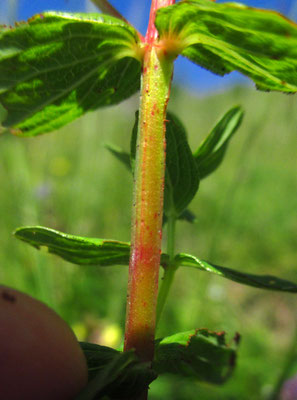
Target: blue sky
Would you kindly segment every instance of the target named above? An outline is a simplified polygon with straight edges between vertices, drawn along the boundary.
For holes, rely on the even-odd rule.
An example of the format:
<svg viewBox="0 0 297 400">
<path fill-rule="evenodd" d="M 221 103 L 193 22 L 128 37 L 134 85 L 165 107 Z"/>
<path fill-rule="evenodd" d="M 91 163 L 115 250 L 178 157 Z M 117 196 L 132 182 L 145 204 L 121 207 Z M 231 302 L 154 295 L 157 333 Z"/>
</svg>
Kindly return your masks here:
<svg viewBox="0 0 297 400">
<path fill-rule="evenodd" d="M 90 0 L 0 0 L 0 23 L 12 22 L 14 20 L 25 20 L 36 13 L 47 10 L 58 10 L 72 12 L 92 11 L 96 10 Z M 184 85 L 198 94 L 203 94 L 209 91 L 220 91 L 231 85 L 240 83 L 244 84 L 251 85 L 250 81 L 238 73 L 234 72 L 223 78 L 217 76 L 194 65 L 180 56 L 176 63 L 175 70 L 175 81 Z M 148 20 L 150 0 L 109 0 L 121 13 L 143 33 L 145 33 L 146 25 Z M 290 17 L 295 20 L 297 19 L 297 0 L 242 0 L 241 2 L 247 5 L 262 8 L 268 8 L 276 10 Z M 218 0 L 218 2 L 225 2 Z"/>
</svg>

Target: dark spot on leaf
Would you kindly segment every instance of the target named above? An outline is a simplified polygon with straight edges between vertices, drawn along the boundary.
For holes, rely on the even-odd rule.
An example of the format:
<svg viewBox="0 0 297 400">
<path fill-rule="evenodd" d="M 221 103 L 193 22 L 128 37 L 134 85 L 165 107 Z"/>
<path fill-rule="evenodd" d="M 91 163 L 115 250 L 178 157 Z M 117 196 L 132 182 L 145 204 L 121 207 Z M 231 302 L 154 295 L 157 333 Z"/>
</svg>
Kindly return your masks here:
<svg viewBox="0 0 297 400">
<path fill-rule="evenodd" d="M 3 291 L 1 294 L 1 295 L 3 299 L 4 300 L 12 303 L 16 302 L 16 297 L 14 296 L 10 293 L 6 291 Z"/>
<path fill-rule="evenodd" d="M 286 85 L 287 83 L 287 82 L 283 80 L 282 82 L 281 80 L 282 85 Z"/>
</svg>

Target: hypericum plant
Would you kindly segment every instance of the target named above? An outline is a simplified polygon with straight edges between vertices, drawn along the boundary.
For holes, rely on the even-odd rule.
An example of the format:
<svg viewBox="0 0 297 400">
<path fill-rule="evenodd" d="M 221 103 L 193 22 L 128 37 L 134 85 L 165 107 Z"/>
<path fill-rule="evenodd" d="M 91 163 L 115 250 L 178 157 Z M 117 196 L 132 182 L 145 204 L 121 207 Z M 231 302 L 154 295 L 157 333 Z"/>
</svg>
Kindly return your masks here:
<svg viewBox="0 0 297 400">
<path fill-rule="evenodd" d="M 12 27 L 2 26 L 0 33 L 0 101 L 6 114 L 2 125 L 20 137 L 33 136 L 57 129 L 88 111 L 121 102 L 140 89 L 140 105 L 132 135 L 130 155 L 110 147 L 110 150 L 132 170 L 134 183 L 131 244 L 114 240 L 83 238 L 66 234 L 42 227 L 23 227 L 16 230 L 15 236 L 36 247 L 46 246 L 48 251 L 76 264 L 106 266 L 118 264 L 128 265 L 130 260 L 124 352 L 92 344 L 82 344 L 89 366 L 89 384 L 77 399 L 110 398 L 146 399 L 148 385 L 160 374 L 169 372 L 215 383 L 222 383 L 229 377 L 235 363 L 237 336 L 231 346 L 226 346 L 224 334 L 198 329 L 155 340 L 155 326 L 161 315 L 176 270 L 182 266 L 217 274 L 240 283 L 264 289 L 297 292 L 296 284 L 275 277 L 253 275 L 214 265 L 186 253 L 175 254 L 175 227 L 178 219 L 193 220 L 193 215 L 187 207 L 197 192 L 200 181 L 216 170 L 223 158 L 230 139 L 240 125 L 243 113 L 240 107 L 234 107 L 225 114 L 195 152 L 190 151 L 184 126 L 174 114 L 167 112 L 174 60 L 181 55 L 219 75 L 237 70 L 251 78 L 260 90 L 274 90 L 294 94 L 297 90 L 297 25 L 275 12 L 260 10 L 235 3 L 217 4 L 210 0 L 184 0 L 174 4 L 176 0 L 152 0 L 148 27 L 145 38 L 134 28 L 105 0 L 93 0 L 106 14 L 73 14 L 46 12 L 35 16 L 27 22 Z M 167 253 L 161 253 L 162 224 L 166 225 L 168 236 Z M 162 285 L 158 292 L 158 279 L 160 264 L 164 270 Z"/>
</svg>

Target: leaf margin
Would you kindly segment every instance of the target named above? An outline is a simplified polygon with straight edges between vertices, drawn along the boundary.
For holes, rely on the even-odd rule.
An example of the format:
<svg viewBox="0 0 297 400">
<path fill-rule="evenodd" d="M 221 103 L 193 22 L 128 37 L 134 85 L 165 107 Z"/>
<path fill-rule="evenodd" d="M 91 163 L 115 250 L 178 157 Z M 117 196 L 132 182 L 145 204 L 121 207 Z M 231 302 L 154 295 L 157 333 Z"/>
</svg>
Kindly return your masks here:
<svg viewBox="0 0 297 400">
<path fill-rule="evenodd" d="M 178 267 L 189 267 L 215 274 L 235 282 L 261 289 L 284 292 L 297 293 L 297 284 L 290 281 L 279 278 L 269 275 L 258 275 L 245 273 L 226 267 L 219 266 L 206 261 L 200 259 L 192 255 L 185 253 L 180 253 L 175 256 L 174 261 Z"/>
</svg>

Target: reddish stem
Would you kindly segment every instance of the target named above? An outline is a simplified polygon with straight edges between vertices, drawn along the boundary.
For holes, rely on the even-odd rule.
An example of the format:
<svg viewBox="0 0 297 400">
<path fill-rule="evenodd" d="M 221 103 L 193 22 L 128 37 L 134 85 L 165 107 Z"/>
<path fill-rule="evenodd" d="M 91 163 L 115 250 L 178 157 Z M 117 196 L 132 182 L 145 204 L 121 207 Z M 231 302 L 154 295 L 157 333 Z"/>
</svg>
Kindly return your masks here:
<svg viewBox="0 0 297 400">
<path fill-rule="evenodd" d="M 155 26 L 155 19 L 156 13 L 159 8 L 166 7 L 174 4 L 176 0 L 152 0 L 150 14 L 149 22 L 148 27 L 145 38 L 146 42 L 152 44 L 157 40 L 158 36 L 158 32 Z"/>
<path fill-rule="evenodd" d="M 173 61 L 158 57 L 158 34 L 154 24 L 157 9 L 173 4 L 175 0 L 152 0 L 149 24 L 147 32 L 143 65 L 141 96 L 139 119 L 134 187 L 133 204 L 131 246 L 131 253 L 129 274 L 127 312 L 124 351 L 134 348 L 141 361 L 151 362 L 154 354 L 154 342 L 157 298 L 158 290 L 158 278 L 160 262 L 162 226 L 164 179 L 165 153 L 165 119 L 173 68 Z M 143 398 L 147 398 L 145 393 Z"/>
</svg>

